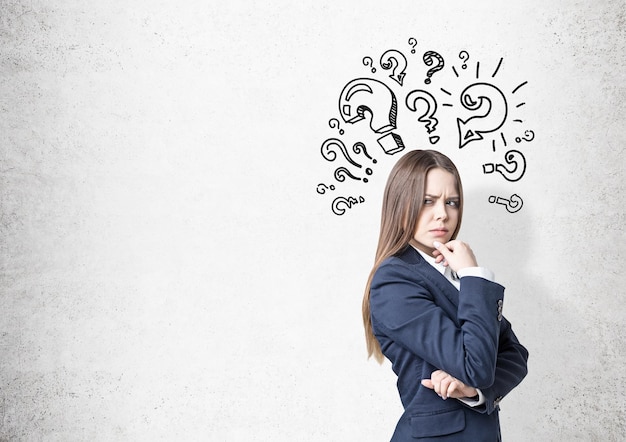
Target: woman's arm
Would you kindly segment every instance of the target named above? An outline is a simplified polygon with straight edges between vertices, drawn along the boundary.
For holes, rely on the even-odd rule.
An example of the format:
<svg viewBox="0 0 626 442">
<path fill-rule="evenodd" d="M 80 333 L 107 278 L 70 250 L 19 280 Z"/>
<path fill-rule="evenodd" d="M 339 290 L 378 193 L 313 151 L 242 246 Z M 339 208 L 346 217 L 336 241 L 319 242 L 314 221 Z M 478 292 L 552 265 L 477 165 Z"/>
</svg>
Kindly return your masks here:
<svg viewBox="0 0 626 442">
<path fill-rule="evenodd" d="M 520 344 L 512 330 L 509 322 L 503 317 L 501 329 L 498 356 L 494 383 L 490 387 L 480 390 L 485 402 L 471 408 L 477 411 L 489 414 L 495 410 L 502 399 L 523 380 L 527 373 L 527 366 L 528 352 L 525 347 Z M 478 392 L 442 370 L 433 371 L 431 378 L 422 380 L 423 385 L 432 389 L 445 400 L 447 397 L 456 398 L 464 398 L 473 396 Z"/>
<path fill-rule="evenodd" d="M 382 264 L 376 272 L 372 281 L 370 300 L 372 323 L 375 331 L 379 331 L 423 360 L 451 374 L 464 383 L 481 389 L 492 386 L 494 382 L 500 335 L 500 326 L 498 306 L 504 295 L 504 288 L 498 284 L 481 278 L 471 277 L 462 278 L 457 312 L 444 311 L 438 304 L 446 297 L 439 293 L 437 301 L 431 292 L 433 284 L 426 284 L 416 266 L 410 265 L 397 258 L 392 258 Z"/>
</svg>

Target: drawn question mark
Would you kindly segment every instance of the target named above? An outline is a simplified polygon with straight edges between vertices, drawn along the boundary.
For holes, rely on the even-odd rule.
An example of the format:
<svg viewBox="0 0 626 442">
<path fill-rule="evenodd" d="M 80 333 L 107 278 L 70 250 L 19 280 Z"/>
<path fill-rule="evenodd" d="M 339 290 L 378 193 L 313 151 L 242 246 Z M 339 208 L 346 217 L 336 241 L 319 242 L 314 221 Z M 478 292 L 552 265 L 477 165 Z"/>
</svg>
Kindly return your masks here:
<svg viewBox="0 0 626 442">
<path fill-rule="evenodd" d="M 505 206 L 508 212 L 513 213 L 517 212 L 522 208 L 523 204 L 523 200 L 516 194 L 512 194 L 509 200 L 501 197 L 491 196 L 488 199 L 490 203 L 500 204 Z"/>
<path fill-rule="evenodd" d="M 470 57 L 467 51 L 464 50 L 459 53 L 459 57 L 463 62 L 462 69 L 466 69 L 467 68 L 467 64 L 466 64 Z"/>
<path fill-rule="evenodd" d="M 318 184 L 316 189 L 317 193 L 321 194 L 325 194 L 326 190 L 330 190 L 333 191 L 335 190 L 335 186 L 333 185 L 327 186 L 327 185 L 323 183 L 319 183 L 321 184 Z"/>
<path fill-rule="evenodd" d="M 483 113 L 480 115 L 471 117 L 465 120 L 458 118 L 457 122 L 459 133 L 459 149 L 471 142 L 483 139 L 482 134 L 496 131 L 503 125 L 506 120 L 508 113 L 508 108 L 506 99 L 503 93 L 496 87 L 487 83 L 475 83 L 465 88 L 460 97 L 461 103 L 466 109 Z"/>
<path fill-rule="evenodd" d="M 345 145 L 341 140 L 335 138 L 331 138 L 324 141 L 321 148 L 321 153 L 324 159 L 331 162 L 336 160 L 337 156 L 337 150 L 341 152 L 348 162 L 358 168 L 362 168 L 362 165 L 359 164 L 351 158 Z M 346 167 L 340 167 L 335 170 L 334 176 L 338 181 L 343 182 L 347 176 L 355 180 L 361 180 L 361 179 L 352 174 Z M 373 172 L 370 168 L 366 168 L 365 173 L 370 176 Z M 365 178 L 362 178 L 363 182 L 367 183 L 369 179 Z"/>
<path fill-rule="evenodd" d="M 351 164 L 355 166 L 360 168 L 362 166 L 357 163 L 350 157 L 347 149 L 344 143 L 340 140 L 336 138 L 329 138 L 322 143 L 321 150 L 321 154 L 323 158 L 330 162 L 335 161 L 337 154 L 336 150 L 339 150 L 347 161 Z M 334 150 L 333 147 L 337 147 Z"/>
<path fill-rule="evenodd" d="M 357 142 L 353 145 L 353 149 L 354 153 L 359 154 L 360 154 L 362 150 L 365 156 L 369 159 L 375 164 L 377 163 L 377 160 L 372 158 L 368 153 L 366 149 L 365 144 L 361 142 Z"/>
<path fill-rule="evenodd" d="M 342 135 L 344 134 L 344 130 L 340 128 L 340 123 L 338 119 L 334 118 L 333 118 L 329 120 L 329 126 L 332 128 L 338 128 L 339 130 L 339 134 Z"/>
<path fill-rule="evenodd" d="M 412 49 L 411 48 L 411 53 L 414 54 L 416 53 L 416 49 L 415 48 L 417 44 L 417 40 L 414 38 L 412 37 L 408 39 L 408 44 L 411 45 Z"/>
<path fill-rule="evenodd" d="M 406 104 L 409 109 L 414 112 L 417 112 L 417 103 L 419 99 L 425 102 L 427 106 L 425 111 L 418 119 L 419 122 L 424 123 L 428 134 L 432 133 L 436 128 L 438 121 L 434 116 L 437 109 L 437 103 L 434 97 L 429 92 L 422 90 L 413 90 L 406 96 Z M 439 136 L 432 136 L 428 139 L 432 144 L 436 144 L 440 138 Z"/>
<path fill-rule="evenodd" d="M 344 182 L 347 176 L 354 180 L 358 181 L 362 181 L 365 183 L 369 182 L 367 177 L 360 178 L 354 175 L 345 167 L 341 166 L 335 170 L 334 175 L 335 179 L 340 182 Z M 367 175 L 370 175 L 374 172 L 368 167 L 365 171 Z"/>
<path fill-rule="evenodd" d="M 438 53 L 434 51 L 428 51 L 424 53 L 423 58 L 424 63 L 428 66 L 434 65 L 434 59 L 437 59 L 437 64 L 427 71 L 427 77 L 424 82 L 427 84 L 431 84 L 431 78 L 434 73 L 443 69 L 445 63 L 443 57 Z"/>
<path fill-rule="evenodd" d="M 371 72 L 374 73 L 376 72 L 376 68 L 373 65 L 373 60 L 371 57 L 367 56 L 363 58 L 363 64 L 368 67 L 371 66 Z"/>
<path fill-rule="evenodd" d="M 387 70 L 392 69 L 392 73 L 388 76 L 395 81 L 401 86 L 403 85 L 403 80 L 407 66 L 407 61 L 405 56 L 400 52 L 396 50 L 392 49 L 383 53 L 380 59 L 380 64 L 383 69 Z"/>
<path fill-rule="evenodd" d="M 331 204 L 331 206 L 333 213 L 339 216 L 343 215 L 347 210 L 339 206 L 343 206 L 342 205 L 347 207 L 347 209 L 351 209 L 353 205 L 364 202 L 366 200 L 360 195 L 358 200 L 354 197 L 339 197 L 335 198 Z"/>
<path fill-rule="evenodd" d="M 508 165 L 512 165 L 511 169 L 507 168 L 505 165 L 501 164 L 494 165 L 493 163 L 489 163 L 483 164 L 483 170 L 484 174 L 489 174 L 497 171 L 508 181 L 513 182 L 517 181 L 523 177 L 526 169 L 526 161 L 524 155 L 520 152 L 516 150 L 510 150 L 505 155 L 505 161 Z"/>
<path fill-rule="evenodd" d="M 358 78 L 348 82 L 341 92 L 339 100 L 339 112 L 344 122 L 353 124 L 365 119 L 365 112 L 371 114 L 370 127 L 376 134 L 384 134 L 376 140 L 387 154 L 394 154 L 404 149 L 404 144 L 400 136 L 392 132 L 396 128 L 397 104 L 396 97 L 389 87 L 380 81 L 368 78 Z"/>
<path fill-rule="evenodd" d="M 519 143 L 522 141 L 526 141 L 529 142 L 533 140 L 535 135 L 533 131 L 531 130 L 525 130 L 524 132 L 524 136 L 523 138 L 517 137 L 515 139 L 516 142 Z"/>
</svg>

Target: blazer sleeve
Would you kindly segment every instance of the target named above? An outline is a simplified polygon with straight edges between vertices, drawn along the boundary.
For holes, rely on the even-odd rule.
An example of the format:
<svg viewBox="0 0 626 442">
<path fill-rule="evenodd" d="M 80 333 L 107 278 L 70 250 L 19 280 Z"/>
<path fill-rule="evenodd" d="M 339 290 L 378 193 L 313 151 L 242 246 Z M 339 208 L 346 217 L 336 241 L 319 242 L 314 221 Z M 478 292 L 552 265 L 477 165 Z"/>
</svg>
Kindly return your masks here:
<svg viewBox="0 0 626 442">
<path fill-rule="evenodd" d="M 421 273 L 401 260 L 393 258 L 382 263 L 375 273 L 371 285 L 370 299 L 371 315 L 374 331 L 379 331 L 428 363 L 445 371 L 465 383 L 490 393 L 495 392 L 488 389 L 494 384 L 500 337 L 499 307 L 504 295 L 504 287 L 479 277 L 462 277 L 456 321 L 437 304 L 436 297 L 428 289 Z"/>
<path fill-rule="evenodd" d="M 527 366 L 528 354 L 527 350 L 518 340 L 512 329 L 509 321 L 503 316 L 500 327 L 500 336 L 494 383 L 489 387 L 481 390 L 485 398 L 485 404 L 474 408 L 475 411 L 491 414 L 497 408 L 501 400 L 524 379 L 528 372 Z"/>
</svg>

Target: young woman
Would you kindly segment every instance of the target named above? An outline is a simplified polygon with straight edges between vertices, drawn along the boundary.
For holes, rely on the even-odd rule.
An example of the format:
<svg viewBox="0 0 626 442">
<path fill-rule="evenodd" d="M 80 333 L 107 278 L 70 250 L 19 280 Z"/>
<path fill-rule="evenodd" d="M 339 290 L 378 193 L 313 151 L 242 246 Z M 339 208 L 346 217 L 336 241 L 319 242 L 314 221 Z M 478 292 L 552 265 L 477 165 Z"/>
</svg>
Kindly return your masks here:
<svg viewBox="0 0 626 442">
<path fill-rule="evenodd" d="M 492 274 L 487 268 L 479 267 L 470 246 L 455 239 L 461 225 L 463 205 L 462 185 L 457 169 L 448 157 L 436 151 L 416 150 L 404 155 L 392 169 L 384 193 L 380 234 L 374 267 L 368 280 L 363 302 L 363 315 L 368 353 L 380 362 L 387 356 L 398 379 L 397 385 L 404 411 L 397 425 L 391 441 L 501 441 L 498 413 L 500 400 L 526 376 L 528 352 L 519 342 L 502 313 L 504 287 L 494 282 Z"/>
</svg>

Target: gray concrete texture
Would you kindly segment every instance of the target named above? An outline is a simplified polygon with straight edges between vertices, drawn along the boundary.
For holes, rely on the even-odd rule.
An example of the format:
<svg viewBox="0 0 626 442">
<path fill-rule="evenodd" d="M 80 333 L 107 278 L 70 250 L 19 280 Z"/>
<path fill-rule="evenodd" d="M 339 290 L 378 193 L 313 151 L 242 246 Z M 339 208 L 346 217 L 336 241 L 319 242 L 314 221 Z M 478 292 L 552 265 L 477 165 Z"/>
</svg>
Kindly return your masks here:
<svg viewBox="0 0 626 442">
<path fill-rule="evenodd" d="M 626 98 L 626 15 L 623 1 L 532 2 L 272 2 L 0 1 L 0 441 L 279 440 L 388 441 L 401 410 L 391 369 L 366 360 L 360 316 L 361 295 L 375 250 L 380 194 L 393 158 L 381 158 L 368 186 L 366 201 L 338 218 L 314 187 L 330 171 L 319 155 L 320 142 L 336 133 L 327 123 L 337 112 L 337 97 L 346 81 L 368 73 L 360 60 L 396 46 L 408 53 L 407 37 L 415 37 L 419 50 L 436 49 L 451 55 L 463 50 L 487 65 L 503 57 L 502 80 L 527 80 L 524 117 L 537 136 L 526 148 L 527 176 L 513 184 L 475 172 L 490 154 L 489 148 L 448 149 L 463 174 L 468 201 L 462 235 L 506 288 L 505 314 L 530 352 L 529 377 L 501 403 L 505 441 L 620 441 L 626 439 L 626 350 L 624 292 L 624 161 Z M 523 196 L 524 208 L 514 215 L 485 201 L 492 194 Z"/>
</svg>

